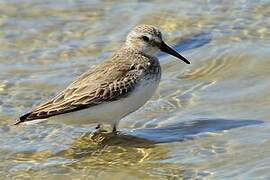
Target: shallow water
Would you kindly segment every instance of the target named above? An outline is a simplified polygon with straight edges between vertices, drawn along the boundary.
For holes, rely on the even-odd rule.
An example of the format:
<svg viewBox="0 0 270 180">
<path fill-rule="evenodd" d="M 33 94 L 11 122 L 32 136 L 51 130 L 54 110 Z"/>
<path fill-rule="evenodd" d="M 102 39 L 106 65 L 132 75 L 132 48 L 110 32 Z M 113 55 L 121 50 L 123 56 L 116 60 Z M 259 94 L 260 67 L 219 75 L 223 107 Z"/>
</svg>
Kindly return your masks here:
<svg viewBox="0 0 270 180">
<path fill-rule="evenodd" d="M 219 179 L 270 179 L 270 95 L 269 91 L 270 85 L 269 77 L 270 69 L 270 4 L 270 0 L 252 1 L 245 0 L 229 1 L 222 0 L 194 1 L 118 1 L 114 0 L 94 1 L 67 1 L 1 0 L 0 5 L 0 146 L 0 179 L 92 179 Z M 158 55 L 161 61 L 163 73 L 160 87 L 153 98 L 141 109 L 122 120 L 120 127 L 122 133 L 117 137 L 113 137 L 101 144 L 95 144 L 88 139 L 88 132 L 93 131 L 94 125 L 76 127 L 63 125 L 42 125 L 22 127 L 8 127 L 13 120 L 39 103 L 48 99 L 65 87 L 77 76 L 89 68 L 109 57 L 120 46 L 129 30 L 134 26 L 141 23 L 152 24 L 161 28 L 165 34 L 165 39 L 191 61 L 191 66 L 177 61 L 172 57 L 162 54 Z"/>
</svg>

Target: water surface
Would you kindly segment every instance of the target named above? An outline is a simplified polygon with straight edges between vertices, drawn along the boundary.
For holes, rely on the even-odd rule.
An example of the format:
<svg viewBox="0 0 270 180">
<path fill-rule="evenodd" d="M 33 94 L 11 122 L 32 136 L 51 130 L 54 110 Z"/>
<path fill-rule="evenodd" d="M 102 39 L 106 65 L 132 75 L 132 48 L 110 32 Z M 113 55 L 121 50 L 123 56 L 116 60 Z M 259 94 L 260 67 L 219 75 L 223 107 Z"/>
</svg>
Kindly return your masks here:
<svg viewBox="0 0 270 180">
<path fill-rule="evenodd" d="M 106 0 L 102 1 L 30 0 L 0 0 L 0 144 L 0 178 L 6 179 L 140 179 L 269 179 L 270 175 L 270 90 L 269 76 L 270 72 L 270 0 L 251 1 L 247 0 L 227 1 L 223 0 L 193 1 L 184 0 L 160 1 L 128 1 Z M 9 127 L 15 118 L 29 110 L 34 106 L 48 99 L 65 87 L 84 71 L 110 57 L 115 50 L 120 46 L 129 30 L 136 25 L 141 23 L 150 24 L 160 27 L 165 35 L 165 39 L 191 61 L 191 66 L 177 61 L 173 57 L 162 54 L 158 55 L 161 61 L 163 75 L 159 89 L 151 100 L 141 109 L 122 120 L 120 126 L 122 134 L 101 144 L 91 142 L 88 135 L 94 128 L 93 124 L 78 127 L 62 125 L 42 125 L 23 127 Z"/>
</svg>

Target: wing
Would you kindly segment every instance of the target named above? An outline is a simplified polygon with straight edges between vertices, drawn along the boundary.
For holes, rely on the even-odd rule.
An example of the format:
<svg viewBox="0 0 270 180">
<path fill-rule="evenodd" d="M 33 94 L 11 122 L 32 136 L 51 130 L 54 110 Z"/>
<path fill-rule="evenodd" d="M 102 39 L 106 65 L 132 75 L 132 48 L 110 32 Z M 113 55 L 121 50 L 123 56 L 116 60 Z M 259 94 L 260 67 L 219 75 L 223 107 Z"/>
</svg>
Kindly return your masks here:
<svg viewBox="0 0 270 180">
<path fill-rule="evenodd" d="M 144 69 L 142 66 L 131 64 L 126 63 L 126 65 L 113 63 L 109 61 L 87 72 L 81 76 L 73 83 L 64 90 L 64 91 L 48 102 L 41 105 L 37 107 L 31 112 L 24 115 L 19 118 L 21 119 L 14 124 L 16 124 L 37 119 L 45 119 L 57 115 L 71 112 L 80 110 L 103 103 L 104 102 L 113 101 L 126 96 L 128 94 L 133 90 L 140 79 L 143 73 Z"/>
</svg>

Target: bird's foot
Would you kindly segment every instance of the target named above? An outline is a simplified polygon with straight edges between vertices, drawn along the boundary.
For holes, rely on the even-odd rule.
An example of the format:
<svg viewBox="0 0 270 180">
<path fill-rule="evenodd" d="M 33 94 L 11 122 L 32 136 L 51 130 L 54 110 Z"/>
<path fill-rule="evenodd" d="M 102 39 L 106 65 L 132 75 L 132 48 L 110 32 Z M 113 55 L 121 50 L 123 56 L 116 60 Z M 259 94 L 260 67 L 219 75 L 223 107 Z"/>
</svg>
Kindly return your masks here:
<svg viewBox="0 0 270 180">
<path fill-rule="evenodd" d="M 119 134 L 119 131 L 117 131 L 117 126 L 118 125 L 114 124 L 112 134 L 117 135 Z"/>
<path fill-rule="evenodd" d="M 95 134 L 106 133 L 107 131 L 103 129 L 101 125 L 99 124 L 98 124 L 95 129 L 92 133 L 94 135 Z"/>
<path fill-rule="evenodd" d="M 102 129 L 101 125 L 98 125 L 95 129 L 91 134 L 91 140 L 95 142 L 96 143 L 102 143 L 110 139 L 115 136 L 120 134 L 120 132 L 116 130 L 116 125 L 113 126 L 113 130 L 111 132 L 105 131 L 107 130 Z"/>
</svg>

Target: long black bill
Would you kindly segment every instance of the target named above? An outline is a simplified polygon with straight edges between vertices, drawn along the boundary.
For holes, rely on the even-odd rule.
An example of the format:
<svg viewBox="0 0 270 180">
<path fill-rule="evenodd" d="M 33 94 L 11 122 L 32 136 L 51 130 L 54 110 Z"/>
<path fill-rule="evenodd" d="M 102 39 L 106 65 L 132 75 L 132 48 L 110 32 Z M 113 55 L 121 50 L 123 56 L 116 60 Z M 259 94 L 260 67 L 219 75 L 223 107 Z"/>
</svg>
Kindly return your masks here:
<svg viewBox="0 0 270 180">
<path fill-rule="evenodd" d="M 162 42 L 160 46 L 160 50 L 167 53 L 180 59 L 185 62 L 185 63 L 190 64 L 190 63 L 186 58 L 181 55 L 176 51 L 169 46 L 164 42 Z"/>
</svg>

